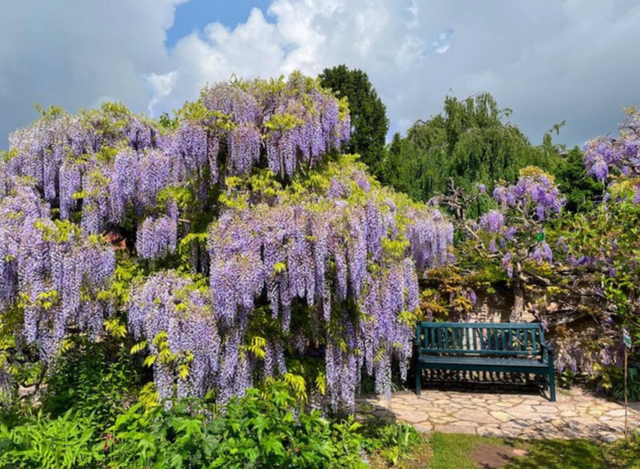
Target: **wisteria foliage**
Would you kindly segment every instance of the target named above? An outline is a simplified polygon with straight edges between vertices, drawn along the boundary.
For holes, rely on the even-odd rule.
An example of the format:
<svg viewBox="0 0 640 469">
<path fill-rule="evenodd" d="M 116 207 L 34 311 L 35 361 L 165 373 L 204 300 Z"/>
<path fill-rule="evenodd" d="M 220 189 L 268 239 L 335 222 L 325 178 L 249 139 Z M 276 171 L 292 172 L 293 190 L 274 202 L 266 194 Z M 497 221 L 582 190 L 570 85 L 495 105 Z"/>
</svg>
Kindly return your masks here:
<svg viewBox="0 0 640 469">
<path fill-rule="evenodd" d="M 293 73 L 288 81 L 277 81 L 269 84 L 261 81 L 224 83 L 204 90 L 199 101 L 185 105 L 175 126 L 163 128 L 151 120 L 134 115 L 121 105 L 106 104 L 101 111 L 84 112 L 74 116 L 54 108 L 29 127 L 14 132 L 10 137 L 11 151 L 3 169 L 7 177 L 30 177 L 41 198 L 59 210 L 61 219 L 73 219 L 78 210 L 83 231 L 88 234 L 99 234 L 109 227 L 126 225 L 131 220 L 144 231 L 138 252 L 143 258 L 157 259 L 176 249 L 178 231 L 173 225 L 177 218 L 175 210 L 165 206 L 167 188 L 191 190 L 201 209 L 209 206 L 221 177 L 248 175 L 255 166 L 264 165 L 283 177 L 290 177 L 300 168 L 308 169 L 318 164 L 326 153 L 336 149 L 350 136 L 350 120 L 345 105 L 318 87 L 315 81 Z"/>
<path fill-rule="evenodd" d="M 522 269 L 522 263 L 528 260 L 552 263 L 553 253 L 545 238 L 544 232 L 545 222 L 550 218 L 559 214 L 565 202 L 557 187 L 547 174 L 536 168 L 525 168 L 516 184 L 509 186 L 497 185 L 492 196 L 500 208 L 490 210 L 477 221 L 469 223 L 467 228 L 473 241 L 481 242 L 483 251 L 494 257 L 500 256 L 502 266 L 510 278 L 514 276 L 514 267 L 518 274 Z"/>
<path fill-rule="evenodd" d="M 366 174 L 365 168 L 347 157 L 337 157 L 341 144 L 349 138 L 351 126 L 346 103 L 319 87 L 316 81 L 295 73 L 285 80 L 222 83 L 205 89 L 197 102 L 187 104 L 172 118 L 159 122 L 135 115 L 119 104 L 104 104 L 101 109 L 72 115 L 52 107 L 39 121 L 10 135 L 10 151 L 0 159 L 0 312 L 21 311 L 24 319 L 19 341 L 37 346 L 43 360 L 52 361 L 70 328 L 94 335 L 102 333 L 104 321 L 114 313 L 126 314 L 130 331 L 146 344 L 160 397 L 215 394 L 222 401 L 242 393 L 258 379 L 287 372 L 287 356 L 312 352 L 324 358 L 327 393 L 333 407 L 352 406 L 362 369 L 375 377 L 378 392 L 389 393 L 393 361 L 399 361 L 403 376 L 411 353 L 413 312 L 418 302 L 418 278 L 428 268 L 448 261 L 453 227 L 437 210 L 426 208 L 381 187 Z M 123 302 L 113 301 L 111 283 L 117 268 L 116 249 L 123 249 L 149 276 L 136 282 Z M 265 310 L 271 324 L 267 331 L 260 316 Z M 301 313 L 310 328 L 301 329 Z"/>
<path fill-rule="evenodd" d="M 412 351 L 413 324 L 410 313 L 418 307 L 418 272 L 448 261 L 448 247 L 452 241 L 452 226 L 438 211 L 415 205 L 372 184 L 361 169 L 354 166 L 335 166 L 328 170 L 327 182 L 322 189 L 283 190 L 262 199 L 254 190 L 249 204 L 232 205 L 209 230 L 210 281 L 213 307 L 226 324 L 245 324 L 247 315 L 262 301 L 267 303 L 283 334 L 296 335 L 298 331 L 292 330 L 292 305 L 302 302 L 309 308 L 310 321 L 323 326 L 319 330 L 325 345 L 325 359 L 327 390 L 334 408 L 353 405 L 362 369 L 375 377 L 377 392 L 390 393 L 392 358 L 398 358 L 403 377 Z M 355 303 L 356 315 L 348 305 L 349 301 Z M 239 190 L 237 197 L 243 199 L 243 191 Z"/>
<path fill-rule="evenodd" d="M 545 228 L 549 220 L 558 216 L 565 202 L 551 176 L 536 167 L 529 167 L 521 169 L 519 181 L 512 185 L 497 185 L 493 193 L 493 204 L 498 205 L 476 220 L 465 223 L 464 227 L 467 232 L 467 240 L 459 246 L 460 257 L 481 259 L 503 270 L 507 275 L 514 293 L 514 303 L 510 317 L 510 321 L 520 321 L 524 312 L 525 283 L 531 278 L 530 274 L 540 266 L 552 264 L 554 259 L 553 252 L 546 238 Z"/>
<path fill-rule="evenodd" d="M 297 181 L 285 189 L 269 170 L 246 180 L 237 180 L 229 187 L 224 214 L 209 227 L 210 289 L 207 295 L 193 288 L 193 280 L 169 271 L 153 276 L 134 290 L 129 305 L 129 323 L 137 336 L 149 340 L 152 355 L 163 356 L 156 339 L 167 331 L 170 356 L 192 354 L 189 378 L 181 377 L 175 360 L 155 361 L 155 380 L 160 396 L 168 396 L 175 392 L 201 396 L 213 390 L 221 401 L 242 394 L 260 378 L 287 373 L 286 353 L 305 354 L 320 345 L 325 364 L 326 391 L 333 409 L 353 406 L 362 371 L 375 377 L 377 392 L 390 393 L 392 362 L 397 359 L 404 377 L 412 350 L 414 310 L 418 307 L 418 272 L 448 261 L 448 249 L 452 241 L 452 226 L 438 211 L 415 204 L 374 184 L 360 167 L 346 158 L 313 175 L 303 185 Z M 271 323 L 269 332 L 255 325 L 265 319 L 256 311 L 267 308 Z M 250 346 L 257 337 L 264 339 L 263 355 L 257 355 Z M 293 318 L 294 311 L 304 311 L 305 318 Z M 311 334 L 306 326 L 313 323 Z"/>
<path fill-rule="evenodd" d="M 104 318 L 110 313 L 110 304 L 98 299 L 99 292 L 107 287 L 115 265 L 114 251 L 101 238 L 84 236 L 77 226 L 66 222 L 52 221 L 49 204 L 41 199 L 34 187 L 22 181 L 13 180 L 0 203 L 0 308 L 0 314 L 16 306 L 24 309 L 24 340 L 31 345 L 38 344 L 42 360 L 49 361 L 55 357 L 60 342 L 64 337 L 68 327 L 74 325 L 91 334 L 96 334 L 102 330 Z"/>
<path fill-rule="evenodd" d="M 620 126 L 618 138 L 598 137 L 588 142 L 584 148 L 584 160 L 587 171 L 600 181 L 605 181 L 611 176 L 623 176 L 635 178 L 640 177 L 640 111 L 630 112 L 629 119 Z M 635 189 L 637 201 L 640 201 L 640 186 L 636 185 Z"/>
<path fill-rule="evenodd" d="M 133 290 L 128 306 L 128 322 L 131 330 L 136 338 L 149 337 L 149 349 L 153 357 L 158 357 L 154 363 L 154 376 L 160 399 L 173 398 L 175 388 L 179 397 L 194 396 L 203 397 L 206 391 L 218 384 L 219 357 L 221 350 L 220 338 L 218 332 L 216 318 L 212 311 L 210 295 L 197 288 L 192 281 L 169 271 L 155 274 Z M 179 375 L 185 366 L 189 367 L 189 374 Z"/>
</svg>

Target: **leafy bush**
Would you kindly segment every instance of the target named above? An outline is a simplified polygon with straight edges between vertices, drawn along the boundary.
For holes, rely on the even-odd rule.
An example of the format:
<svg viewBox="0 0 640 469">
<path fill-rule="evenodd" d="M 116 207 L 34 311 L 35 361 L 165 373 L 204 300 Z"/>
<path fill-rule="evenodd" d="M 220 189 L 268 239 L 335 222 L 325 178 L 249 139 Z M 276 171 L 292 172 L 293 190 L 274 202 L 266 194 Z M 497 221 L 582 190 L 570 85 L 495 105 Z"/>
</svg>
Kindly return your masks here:
<svg viewBox="0 0 640 469">
<path fill-rule="evenodd" d="M 106 446 L 110 468 L 291 468 L 352 468 L 365 467 L 361 457 L 361 437 L 357 431 L 360 426 L 351 419 L 331 425 L 317 410 L 306 413 L 298 410 L 295 399 L 288 393 L 286 383 L 277 383 L 264 390 L 250 389 L 244 398 L 232 400 L 222 409 L 210 409 L 200 401 L 186 400 L 172 406 L 158 406 L 146 413 L 139 403 L 117 419 Z"/>
<path fill-rule="evenodd" d="M 367 452 L 380 456 L 385 463 L 391 464 L 395 467 L 410 453 L 412 449 L 424 441 L 423 437 L 411 426 L 395 422 L 384 422 L 381 421 L 372 423 L 363 427 L 364 439 L 363 445 Z"/>
<path fill-rule="evenodd" d="M 84 416 L 93 415 L 94 421 L 104 429 L 113 424 L 118 414 L 123 409 L 123 401 L 131 392 L 131 388 L 135 381 L 137 372 L 136 367 L 126 349 L 122 346 L 117 353 L 109 353 L 108 344 L 91 342 L 84 338 L 75 337 L 69 344 L 65 353 L 56 363 L 55 369 L 47 381 L 48 386 L 43 405 L 43 411 L 54 417 L 58 416 L 73 408 L 76 413 Z"/>
<path fill-rule="evenodd" d="M 604 369 L 600 382 L 600 387 L 611 394 L 613 398 L 620 401 L 625 399 L 625 385 L 624 372 L 621 367 L 608 367 Z M 627 399 L 632 402 L 640 402 L 640 377 L 636 368 L 628 368 L 627 379 Z"/>
<path fill-rule="evenodd" d="M 0 425 L 0 468 L 43 469 L 67 469 L 94 468 L 103 457 L 100 447 L 97 443 L 98 436 L 94 419 L 90 416 L 85 417 L 69 411 L 57 419 L 50 420 L 41 413 L 31 423 L 9 429 L 4 424 Z"/>
<path fill-rule="evenodd" d="M 213 458 L 220 445 L 215 430 L 218 426 L 217 422 L 208 424 L 203 409 L 195 402 L 185 401 L 167 409 L 158 405 L 146 413 L 141 403 L 135 405 L 118 417 L 112 430 L 105 442 L 105 448 L 110 466 L 115 468 L 136 467 L 144 468 L 207 467 L 207 462 Z"/>
<path fill-rule="evenodd" d="M 18 468 L 109 468 L 170 469 L 261 468 L 350 469 L 367 468 L 364 455 L 368 452 L 376 462 L 397 467 L 416 444 L 424 441 L 412 427 L 394 423 L 369 423 L 363 426 L 352 417 L 336 422 L 329 421 L 317 410 L 306 412 L 300 408 L 300 402 L 290 394 L 288 382 L 280 381 L 269 385 L 264 390 L 250 389 L 244 397 L 235 399 L 223 406 L 212 405 L 203 400 L 189 399 L 148 408 L 141 401 L 118 415 L 111 427 L 104 431 L 104 423 L 93 414 L 85 415 L 86 407 L 69 410 L 56 418 L 49 418 L 42 412 L 27 422 L 9 429 L 4 423 L 0 428 L 0 469 Z"/>
</svg>

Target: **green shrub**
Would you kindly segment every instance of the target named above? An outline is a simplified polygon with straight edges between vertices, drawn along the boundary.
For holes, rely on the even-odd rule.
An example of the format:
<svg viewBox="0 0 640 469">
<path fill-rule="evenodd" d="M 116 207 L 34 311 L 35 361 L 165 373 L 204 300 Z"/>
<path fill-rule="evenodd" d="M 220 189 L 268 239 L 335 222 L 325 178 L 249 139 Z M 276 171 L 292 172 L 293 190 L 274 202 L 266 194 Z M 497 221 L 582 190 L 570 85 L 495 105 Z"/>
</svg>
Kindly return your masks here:
<svg viewBox="0 0 640 469">
<path fill-rule="evenodd" d="M 187 399 L 147 409 L 142 401 L 118 414 L 113 425 L 105 430 L 103 416 L 99 419 L 93 414 L 86 414 L 88 408 L 103 409 L 86 396 L 87 402 L 76 402 L 77 407 L 57 417 L 47 417 L 44 413 L 10 429 L 5 424 L 0 429 L 0 469 L 29 468 L 166 469 L 249 469 L 254 468 L 355 469 L 368 467 L 364 461 L 366 452 L 385 464 L 397 465 L 416 443 L 425 441 L 411 426 L 393 423 L 374 423 L 363 426 L 350 417 L 337 422 L 328 420 L 317 410 L 306 412 L 291 394 L 287 382 L 276 382 L 262 389 L 250 389 L 244 397 L 234 399 L 222 407 L 201 400 Z"/>
<path fill-rule="evenodd" d="M 277 383 L 264 390 L 250 389 L 245 397 L 233 400 L 221 409 L 212 409 L 198 401 L 186 400 L 171 406 L 160 406 L 146 412 L 139 403 L 117 419 L 107 445 L 109 468 L 239 468 L 354 468 L 365 467 L 360 454 L 362 439 L 358 432 L 359 425 L 351 419 L 333 425 L 317 411 L 303 412 L 298 409 L 296 400 L 288 393 L 286 383 Z"/>
<path fill-rule="evenodd" d="M 114 423 L 116 417 L 123 408 L 123 401 L 132 394 L 132 389 L 137 377 L 137 369 L 125 347 L 120 347 L 117 352 L 110 352 L 108 342 L 93 343 L 82 337 L 76 337 L 69 344 L 66 351 L 58 360 L 53 371 L 47 380 L 47 391 L 43 400 L 43 411 L 54 417 L 61 415 L 73 408 L 75 413 L 86 416 L 93 415 L 96 423 L 105 429 Z"/>
<path fill-rule="evenodd" d="M 625 398 L 625 380 L 623 368 L 618 367 L 606 367 L 603 371 L 600 381 L 600 387 L 610 393 L 614 399 L 621 401 Z M 628 368 L 626 388 L 627 390 L 627 399 L 632 402 L 640 402 L 640 376 L 636 368 Z"/>
<path fill-rule="evenodd" d="M 640 402 L 640 377 L 636 368 L 629 368 L 627 371 L 627 380 L 626 387 L 628 400 L 634 402 Z M 624 374 L 622 370 L 617 374 L 612 384 L 612 393 L 614 398 L 618 400 L 624 400 L 625 394 L 625 385 Z"/>
<path fill-rule="evenodd" d="M 208 467 L 208 463 L 219 449 L 219 439 L 216 430 L 218 426 L 217 420 L 208 424 L 204 410 L 197 401 L 184 401 L 167 409 L 158 406 L 147 412 L 140 402 L 118 417 L 105 443 L 105 452 L 111 468 L 201 468 Z"/>
<path fill-rule="evenodd" d="M 41 413 L 37 417 L 27 424 L 15 427 L 10 430 L 5 424 L 0 425 L 0 468 L 43 469 L 73 469 L 101 467 L 97 463 L 104 457 L 98 441 L 99 436 L 92 416 L 80 416 L 70 411 L 56 419 L 50 420 Z"/>
<path fill-rule="evenodd" d="M 397 466 L 406 454 L 411 454 L 412 449 L 424 441 L 423 437 L 410 425 L 394 422 L 380 422 L 371 423 L 363 427 L 363 432 L 365 437 L 363 445 L 367 452 L 378 455 L 386 462 Z"/>
</svg>

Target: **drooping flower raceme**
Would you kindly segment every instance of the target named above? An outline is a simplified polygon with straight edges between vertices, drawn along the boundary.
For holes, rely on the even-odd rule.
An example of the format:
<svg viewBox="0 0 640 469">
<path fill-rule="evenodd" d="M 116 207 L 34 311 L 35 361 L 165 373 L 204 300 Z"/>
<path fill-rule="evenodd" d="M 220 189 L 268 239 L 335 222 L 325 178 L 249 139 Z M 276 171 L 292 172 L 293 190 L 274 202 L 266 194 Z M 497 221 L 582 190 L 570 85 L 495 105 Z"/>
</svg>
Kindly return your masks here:
<svg viewBox="0 0 640 469">
<path fill-rule="evenodd" d="M 277 320 L 283 333 L 298 333 L 292 329 L 292 305 L 302 302 L 309 307 L 315 324 L 321 325 L 326 345 L 325 358 L 327 388 L 333 406 L 352 405 L 362 368 L 376 377 L 377 392 L 389 393 L 392 357 L 399 358 L 403 375 L 411 355 L 412 321 L 403 315 L 418 306 L 418 271 L 448 261 L 447 247 L 452 243 L 452 226 L 439 212 L 411 204 L 405 199 L 358 180 L 359 172 L 342 168 L 330 178 L 326 191 L 307 189 L 305 193 L 282 191 L 274 204 L 259 202 L 239 210 L 228 210 L 209 230 L 210 279 L 213 307 L 222 320 L 241 331 L 247 315 L 261 301 L 267 301 L 273 318 Z M 349 298 L 355 302 L 361 317 L 355 319 L 347 306 Z"/>
<path fill-rule="evenodd" d="M 50 217 L 50 206 L 39 198 L 36 189 L 19 181 L 0 202 L 0 313 L 16 304 L 19 299 L 24 306 L 24 336 L 28 344 L 38 344 L 41 356 L 46 362 L 54 358 L 59 344 L 64 337 L 68 326 L 75 324 L 85 331 L 94 334 L 101 331 L 104 320 L 110 312 L 109 306 L 98 299 L 97 294 L 107 286 L 115 267 L 115 255 L 105 242 L 98 238 L 84 236 L 77 226 L 66 222 L 53 222 Z"/>
<path fill-rule="evenodd" d="M 191 190 L 197 203 L 193 208 L 206 209 L 218 190 L 217 185 L 225 180 L 218 173 L 224 168 L 224 176 L 246 176 L 257 166 L 265 165 L 283 177 L 290 177 L 300 168 L 308 169 L 319 163 L 326 153 L 337 149 L 350 135 L 349 111 L 332 94 L 319 88 L 316 82 L 299 74 L 292 74 L 288 81 L 272 85 L 262 81 L 223 83 L 204 90 L 200 100 L 181 111 L 179 125 L 163 130 L 156 123 L 131 113 L 120 105 L 104 104 L 102 111 L 90 111 L 74 116 L 55 109 L 31 125 L 12 134 L 10 138 L 11 152 L 3 170 L 8 177 L 30 177 L 41 197 L 59 209 L 61 219 L 70 219 L 75 210 L 82 209 L 82 229 L 88 234 L 102 233 L 111 225 L 123 225 L 131 215 L 137 227 L 143 228 L 143 258 L 153 258 L 173 250 L 175 244 L 173 224 L 159 214 L 157 209 L 164 192 L 170 187 Z M 161 236 L 173 238 L 162 241 L 169 249 L 153 248 Z"/>
<path fill-rule="evenodd" d="M 558 214 L 564 204 L 564 200 L 549 176 L 534 168 L 529 168 L 523 172 L 516 184 L 509 186 L 497 186 L 492 194 L 499 205 L 499 209 L 493 209 L 481 216 L 477 222 L 472 222 L 467 225 L 471 243 L 483 243 L 481 249 L 490 255 L 500 259 L 503 268 L 510 278 L 521 269 L 521 264 L 528 259 L 540 262 L 553 262 L 553 253 L 545 239 L 544 224 L 550 217 Z"/>
<path fill-rule="evenodd" d="M 551 177 L 537 168 L 530 167 L 522 170 L 520 179 L 513 185 L 508 186 L 498 185 L 494 191 L 493 196 L 499 207 L 491 210 L 476 221 L 468 223 L 466 227 L 469 234 L 467 242 L 460 247 L 464 253 L 468 248 L 473 251 L 469 255 L 475 256 L 479 253 L 503 269 L 511 280 L 516 297 L 511 319 L 516 321 L 521 318 L 524 306 L 524 283 L 526 276 L 527 264 L 534 266 L 538 264 L 553 263 L 553 252 L 546 240 L 545 225 L 549 219 L 559 214 L 564 204 L 564 200 Z"/>
<path fill-rule="evenodd" d="M 411 351 L 414 311 L 418 304 L 418 278 L 427 268 L 448 262 L 453 228 L 442 214 L 385 189 L 366 175 L 365 168 L 347 157 L 330 158 L 350 136 L 351 124 L 346 104 L 318 86 L 317 82 L 294 72 L 288 80 L 225 83 L 204 90 L 198 102 L 188 104 L 172 119 L 154 122 L 114 104 L 73 116 L 52 108 L 37 122 L 11 135 L 11 149 L 0 163 L 0 314 L 6 310 L 22 312 L 24 342 L 37 346 L 43 359 L 52 361 L 70 326 L 95 337 L 116 306 L 128 315 L 128 325 L 136 337 L 145 340 L 154 361 L 154 378 L 160 397 L 197 395 L 213 391 L 221 401 L 243 393 L 257 378 L 286 373 L 290 355 L 312 353 L 324 359 L 327 393 L 334 408 L 352 405 L 362 369 L 374 376 L 378 392 L 390 391 L 392 364 L 397 361 L 404 376 Z M 125 302 L 112 302 L 111 280 L 117 270 L 112 234 L 123 240 L 124 258 L 141 264 L 148 277 L 137 281 Z"/>
<path fill-rule="evenodd" d="M 631 113 L 629 119 L 619 126 L 619 137 L 614 138 L 606 137 L 598 137 L 586 143 L 584 149 L 584 162 L 588 172 L 600 181 L 620 179 L 632 188 L 633 193 L 632 197 L 633 203 L 640 203 L 640 112 L 636 111 Z M 614 200 L 621 200 L 617 196 Z"/>
<path fill-rule="evenodd" d="M 149 278 L 133 290 L 128 307 L 128 317 L 129 325 L 136 338 L 147 338 L 151 353 L 158 357 L 154 363 L 154 376 L 157 390 L 161 399 L 173 397 L 175 389 L 180 397 L 191 396 L 203 397 L 207 391 L 216 387 L 220 379 L 218 372 L 221 365 L 221 345 L 216 318 L 211 307 L 210 295 L 197 287 L 190 279 L 178 276 L 175 272 L 161 272 Z M 188 366 L 189 373 L 181 375 L 181 367 Z"/>
</svg>

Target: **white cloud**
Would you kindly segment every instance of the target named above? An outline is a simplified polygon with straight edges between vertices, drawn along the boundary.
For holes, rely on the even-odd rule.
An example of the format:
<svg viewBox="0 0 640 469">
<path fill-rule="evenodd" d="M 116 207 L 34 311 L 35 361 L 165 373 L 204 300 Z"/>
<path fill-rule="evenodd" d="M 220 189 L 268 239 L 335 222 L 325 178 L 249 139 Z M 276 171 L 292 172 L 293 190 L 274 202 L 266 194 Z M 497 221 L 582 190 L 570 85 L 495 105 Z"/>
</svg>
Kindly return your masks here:
<svg viewBox="0 0 640 469">
<path fill-rule="evenodd" d="M 452 93 L 463 97 L 485 91 L 493 92 L 500 106 L 515 109 L 513 118 L 536 142 L 552 124 L 565 119 L 569 122 L 563 137 L 571 143 L 578 143 L 591 136 L 612 130 L 620 119 L 619 109 L 638 102 L 640 95 L 640 49 L 631 46 L 640 42 L 640 6 L 631 0 L 596 0 L 592 2 L 545 0 L 540 2 L 470 1 L 453 2 L 402 0 L 275 0 L 269 9 L 271 23 L 255 10 L 246 23 L 231 31 L 219 25 L 211 27 L 222 32 L 214 36 L 190 37 L 178 43 L 173 58 L 177 70 L 190 70 L 190 74 L 176 90 L 178 94 L 197 88 L 206 81 L 226 79 L 233 73 L 246 77 L 275 76 L 297 69 L 314 75 L 324 68 L 342 63 L 365 70 L 385 102 L 395 129 L 406 129 L 408 123 L 440 112 L 445 94 Z"/>
<path fill-rule="evenodd" d="M 437 37 L 432 40 L 431 45 L 432 50 L 437 54 L 443 55 L 443 54 L 447 53 L 450 48 L 451 44 L 450 40 L 453 35 L 453 29 L 449 28 L 437 35 Z"/>
<path fill-rule="evenodd" d="M 150 73 L 146 78 L 152 95 L 147 108 L 150 115 L 154 116 L 154 106 L 162 99 L 170 95 L 176 82 L 178 73 L 176 70 L 165 74 Z"/>
<path fill-rule="evenodd" d="M 94 104 L 103 96 L 115 96 L 138 112 L 150 106 L 156 112 L 178 108 L 186 100 L 193 100 L 203 85 L 236 76 L 245 78 L 278 76 L 299 69 L 311 76 L 340 63 L 366 71 L 388 108 L 393 128 L 403 130 L 416 120 L 440 112 L 447 92 L 464 97 L 484 90 L 493 93 L 500 106 L 514 109 L 513 120 L 535 140 L 554 123 L 567 119 L 564 138 L 572 143 L 613 130 L 621 117 L 620 108 L 640 103 L 640 12 L 637 0 L 544 0 L 529 2 L 459 0 L 451 3 L 440 0 L 273 0 L 266 14 L 255 8 L 245 22 L 232 29 L 216 22 L 182 39 L 168 52 L 164 45 L 166 31 L 173 21 L 175 6 L 185 0 L 112 0 L 103 2 L 29 0 L 7 3 L 0 18 L 0 133 L 32 120 L 31 103 L 58 104 L 73 110 Z"/>
<path fill-rule="evenodd" d="M 81 107 L 86 108 L 99 103 L 107 96 L 120 100 L 137 111 L 144 111 L 148 98 L 145 75 L 170 67 L 164 43 L 167 28 L 173 23 L 175 7 L 185 0 L 139 0 L 79 1 L 22 0 L 2 2 L 0 18 L 0 148 L 5 147 L 7 134 L 37 117 L 33 104 L 37 102 L 45 107 L 54 104 L 75 112 Z"/>
</svg>

